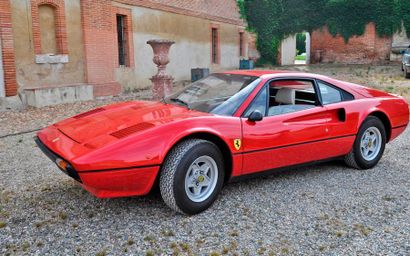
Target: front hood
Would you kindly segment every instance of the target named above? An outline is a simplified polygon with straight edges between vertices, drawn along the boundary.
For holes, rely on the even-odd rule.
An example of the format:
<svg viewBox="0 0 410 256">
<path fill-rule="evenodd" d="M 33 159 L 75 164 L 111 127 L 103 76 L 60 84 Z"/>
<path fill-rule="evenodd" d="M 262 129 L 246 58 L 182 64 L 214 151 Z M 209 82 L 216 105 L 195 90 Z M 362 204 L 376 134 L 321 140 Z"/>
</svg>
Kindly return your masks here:
<svg viewBox="0 0 410 256">
<path fill-rule="evenodd" d="M 162 125 L 171 122 L 195 116 L 207 115 L 207 114 L 189 110 L 183 107 L 158 102 L 134 101 L 101 107 L 78 115 L 55 124 L 55 127 L 68 137 L 80 144 L 86 144 L 92 148 L 98 148 L 99 144 L 124 138 L 136 133 Z"/>
</svg>

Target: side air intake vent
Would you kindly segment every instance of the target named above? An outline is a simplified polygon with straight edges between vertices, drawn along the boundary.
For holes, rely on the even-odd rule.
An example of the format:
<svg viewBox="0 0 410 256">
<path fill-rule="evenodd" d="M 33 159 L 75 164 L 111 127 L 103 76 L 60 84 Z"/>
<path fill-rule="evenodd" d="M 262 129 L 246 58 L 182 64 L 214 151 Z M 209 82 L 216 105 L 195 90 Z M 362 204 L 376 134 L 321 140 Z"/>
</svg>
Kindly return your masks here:
<svg viewBox="0 0 410 256">
<path fill-rule="evenodd" d="M 93 110 L 77 115 L 72 118 L 79 119 L 90 115 L 101 112 L 105 110 L 104 108 L 98 108 Z"/>
<path fill-rule="evenodd" d="M 143 122 L 120 130 L 112 133 L 110 134 L 118 139 L 127 137 L 134 133 L 149 129 L 154 127 L 155 125 L 151 123 L 149 123 Z"/>
</svg>

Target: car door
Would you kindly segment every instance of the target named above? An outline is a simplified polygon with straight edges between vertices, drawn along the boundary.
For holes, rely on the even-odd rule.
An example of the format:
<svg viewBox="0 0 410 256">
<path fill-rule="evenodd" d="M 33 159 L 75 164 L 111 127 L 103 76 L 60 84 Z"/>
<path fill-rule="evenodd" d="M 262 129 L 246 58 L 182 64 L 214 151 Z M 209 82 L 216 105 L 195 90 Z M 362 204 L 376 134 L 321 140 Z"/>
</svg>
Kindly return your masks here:
<svg viewBox="0 0 410 256">
<path fill-rule="evenodd" d="M 347 154 L 352 148 L 356 136 L 359 119 L 357 108 L 361 108 L 360 103 L 354 100 L 354 96 L 347 92 L 329 83 L 320 80 L 316 80 L 317 86 L 321 103 L 330 115 L 329 117 L 327 126 L 329 139 L 327 149 L 335 156 L 339 156 Z"/>
<path fill-rule="evenodd" d="M 276 79 L 267 83 L 255 97 L 241 117 L 243 136 L 243 170 L 242 174 L 246 174 L 309 162 L 326 158 L 332 153 L 327 152 L 327 146 L 328 130 L 327 123 L 331 115 L 327 109 L 319 104 L 319 100 L 316 93 L 317 89 L 314 80 L 306 79 Z M 286 105 L 271 106 L 271 99 L 275 89 L 270 85 L 276 81 L 286 82 L 281 86 L 286 87 L 286 83 L 291 84 L 295 82 L 311 84 L 312 88 L 308 90 L 297 89 L 296 94 L 308 93 L 312 95 L 309 102 L 310 106 L 303 107 L 298 106 L 296 110 L 292 111 L 294 106 Z M 259 111 L 263 113 L 264 117 L 259 121 L 254 121 L 249 119 L 251 112 Z M 276 93 L 275 97 L 279 98 L 279 91 L 284 89 L 280 88 Z M 290 108 L 291 111 L 281 111 L 286 108 Z M 300 98 L 299 101 L 303 103 L 304 99 Z M 274 112 L 274 115 L 269 115 L 269 112 Z M 288 87 L 285 91 L 289 91 Z"/>
</svg>

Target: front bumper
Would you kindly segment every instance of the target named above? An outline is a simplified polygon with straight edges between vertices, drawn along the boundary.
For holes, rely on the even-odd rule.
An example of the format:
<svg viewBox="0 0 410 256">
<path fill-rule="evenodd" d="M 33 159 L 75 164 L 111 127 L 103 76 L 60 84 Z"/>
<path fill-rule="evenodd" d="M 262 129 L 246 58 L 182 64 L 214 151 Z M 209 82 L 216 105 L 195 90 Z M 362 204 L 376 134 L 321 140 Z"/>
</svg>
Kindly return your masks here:
<svg viewBox="0 0 410 256">
<path fill-rule="evenodd" d="M 101 198 L 106 198 L 121 197 L 145 195 L 149 193 L 157 177 L 160 167 L 159 165 L 134 167 L 125 169 L 104 170 L 86 171 L 78 171 L 60 156 L 51 150 L 36 136 L 34 140 L 43 153 L 49 158 L 66 174 L 77 181 L 81 183 L 82 187 L 95 196 Z M 66 168 L 64 169 L 56 163 L 60 160 L 64 160 L 67 164 Z"/>
<path fill-rule="evenodd" d="M 34 139 L 39 148 L 41 149 L 43 153 L 55 163 L 59 168 L 59 169 L 72 178 L 81 183 L 82 183 L 82 181 L 79 175 L 75 169 L 66 161 L 61 157 L 53 152 L 37 137 L 34 138 Z M 57 163 L 58 160 L 64 160 L 67 164 L 66 168 L 64 169 L 60 167 Z"/>
<path fill-rule="evenodd" d="M 83 182 L 82 184 L 83 188 L 97 197 L 102 198 L 127 197 L 130 196 L 140 196 L 148 194 L 150 192 L 158 174 L 160 166 L 148 166 L 146 167 L 139 167 L 126 169 L 95 171 L 90 171 L 80 172 L 80 175 Z"/>
</svg>

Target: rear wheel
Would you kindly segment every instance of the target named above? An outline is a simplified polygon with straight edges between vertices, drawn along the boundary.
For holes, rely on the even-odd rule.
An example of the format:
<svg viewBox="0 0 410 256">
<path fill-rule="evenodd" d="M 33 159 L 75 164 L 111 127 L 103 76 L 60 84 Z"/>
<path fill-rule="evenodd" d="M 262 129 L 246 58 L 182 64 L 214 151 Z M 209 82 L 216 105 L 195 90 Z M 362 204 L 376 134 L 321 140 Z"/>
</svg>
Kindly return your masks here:
<svg viewBox="0 0 410 256">
<path fill-rule="evenodd" d="M 197 139 L 190 139 L 180 143 L 175 147 L 171 151 L 166 158 L 160 174 L 160 189 L 163 200 L 170 208 L 178 212 L 191 215 L 199 213 L 210 207 L 217 197 L 223 185 L 224 177 L 224 163 L 222 155 L 218 147 L 209 141 Z"/>
<path fill-rule="evenodd" d="M 386 138 L 386 133 L 385 128 L 382 122 L 377 117 L 371 116 L 365 120 L 360 128 L 355 141 L 352 149 L 350 153 L 345 156 L 345 162 L 348 166 L 359 169 L 368 169 L 374 167 L 378 163 L 382 156 L 385 148 Z"/>
</svg>

